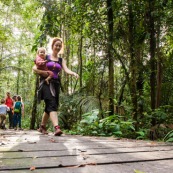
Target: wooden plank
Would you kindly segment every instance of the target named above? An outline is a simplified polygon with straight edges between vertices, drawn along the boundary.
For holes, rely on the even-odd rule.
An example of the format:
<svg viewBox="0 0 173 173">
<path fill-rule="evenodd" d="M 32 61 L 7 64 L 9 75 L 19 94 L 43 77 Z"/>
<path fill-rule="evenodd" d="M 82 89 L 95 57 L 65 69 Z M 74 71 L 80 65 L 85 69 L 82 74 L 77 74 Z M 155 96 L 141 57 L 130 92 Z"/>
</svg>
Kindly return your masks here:
<svg viewBox="0 0 173 173">
<path fill-rule="evenodd" d="M 173 151 L 168 151 L 170 152 L 161 151 L 163 152 L 152 152 L 152 154 L 149 153 L 151 152 L 141 153 L 143 152 L 123 154 L 125 153 L 120 154 L 116 154 L 98 155 L 92 155 L 82 154 L 78 156 L 71 156 L 57 157 L 59 156 L 40 158 L 35 157 L 33 158 L 25 158 L 18 160 L 20 159 L 1 159 L 1 170 L 9 168 L 12 169 L 23 168 L 27 168 L 32 166 L 43 167 L 53 167 L 61 165 L 66 166 L 79 165 L 84 164 L 106 164 L 115 163 L 113 164 L 123 163 L 142 162 L 156 160 L 173 160 Z"/>
<path fill-rule="evenodd" d="M 124 141 L 123 142 L 119 141 L 112 141 L 107 140 L 103 141 L 98 139 L 94 140 L 86 141 L 87 139 L 91 139 L 91 137 L 89 138 L 84 137 L 85 141 L 81 137 L 69 136 L 58 137 L 50 136 L 45 136 L 47 135 L 40 136 L 38 132 L 33 132 L 30 134 L 23 134 L 11 136 L 8 137 L 8 141 L 5 141 L 6 137 L 3 141 L 4 146 L 3 144 L 2 146 L 1 144 L 0 151 L 8 151 L 9 149 L 13 151 L 23 150 L 24 151 L 30 151 L 34 150 L 32 145 L 34 145 L 34 149 L 35 151 L 40 150 L 57 150 L 78 149 L 95 149 L 100 148 L 104 149 L 115 148 L 133 148 L 150 147 L 163 146 L 167 147 L 168 146 L 163 143 L 153 143 L 146 142 L 142 143 L 141 141 L 132 141 L 128 142 Z M 46 147 L 49 143 L 50 147 Z"/>
<path fill-rule="evenodd" d="M 97 155 L 112 154 L 129 153 L 146 152 L 150 152 L 150 153 L 158 151 L 172 151 L 173 149 L 173 147 L 166 147 L 158 146 L 160 147 L 145 148 L 147 147 L 135 148 L 117 148 L 97 149 L 87 149 L 83 150 L 79 149 L 70 150 L 72 149 L 62 150 L 56 150 L 40 151 L 36 151 L 18 152 L 20 151 L 12 152 L 0 152 L 0 158 L 4 159 L 5 158 L 15 158 L 13 159 L 19 158 L 17 159 L 24 158 L 44 157 L 59 156 L 76 156 L 81 154 L 82 153 L 89 155 Z"/>
<path fill-rule="evenodd" d="M 104 137 L 97 138 L 99 137 L 88 137 L 82 136 L 82 139 L 81 136 L 73 136 L 65 135 L 61 137 L 55 137 L 52 135 L 41 135 L 36 131 L 30 131 L 32 132 L 24 131 L 20 131 L 22 132 L 9 133 L 6 136 L 4 133 L 4 138 L 8 137 L 12 142 L 15 142 L 16 140 L 16 138 L 21 138 L 16 141 L 19 142 L 34 141 L 34 137 L 36 142 L 38 141 L 38 138 L 42 140 L 42 142 L 52 138 L 55 139 L 55 142 L 60 143 L 68 142 L 83 143 L 100 142 L 98 143 L 105 144 L 110 143 L 119 145 L 120 147 L 122 144 L 127 145 L 132 144 L 136 146 L 147 145 L 165 145 L 165 143 L 161 142 L 157 143 L 146 141 L 131 140 L 127 140 L 121 139 L 123 140 L 117 140 L 112 138 L 106 137 L 102 138 Z M 33 139 L 31 141 L 31 134 Z"/>
<path fill-rule="evenodd" d="M 36 173 L 78 173 L 134 173 L 134 170 L 137 170 L 146 173 L 172 173 L 173 168 L 172 161 L 167 161 L 168 160 L 164 161 L 146 162 L 139 163 L 135 164 L 137 163 L 118 164 L 100 165 L 87 165 L 83 167 L 72 167 L 68 168 L 68 167 L 64 168 L 60 168 L 42 169 L 37 169 L 37 168 L 32 172 Z M 28 169 L 24 170 L 16 170 L 10 171 L 12 170 L 6 171 L 1 171 L 4 173 L 31 173 L 31 171 Z"/>
<path fill-rule="evenodd" d="M 41 135 L 36 131 L 0 131 L 0 172 L 6 173 L 10 171 L 28 172 L 30 167 L 35 166 L 36 168 L 35 172 L 59 172 L 66 173 L 71 172 L 79 173 L 97 172 L 101 173 L 106 171 L 107 172 L 121 172 L 126 173 L 134 171 L 134 169 L 138 169 L 141 171 L 145 170 L 153 173 L 156 169 L 162 172 L 171 168 L 172 168 L 173 152 L 173 145 L 168 145 L 164 143 L 159 143 L 146 141 L 126 140 L 127 139 L 119 140 L 115 140 L 111 138 L 74 136 L 64 135 L 60 137 L 54 137 L 52 134 L 48 135 Z M 161 166 L 154 170 L 156 162 Z M 164 169 L 163 163 L 167 163 L 166 166 L 168 166 Z M 141 168 L 146 168 L 142 170 Z M 145 165 L 144 167 L 141 165 Z"/>
</svg>

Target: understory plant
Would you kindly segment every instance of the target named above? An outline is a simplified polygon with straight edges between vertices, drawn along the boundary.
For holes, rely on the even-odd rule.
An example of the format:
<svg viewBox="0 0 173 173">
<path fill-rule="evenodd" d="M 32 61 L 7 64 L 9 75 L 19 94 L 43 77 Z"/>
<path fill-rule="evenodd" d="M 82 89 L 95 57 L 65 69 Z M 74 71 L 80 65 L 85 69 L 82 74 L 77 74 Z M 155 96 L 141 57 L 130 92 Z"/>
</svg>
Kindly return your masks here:
<svg viewBox="0 0 173 173">
<path fill-rule="evenodd" d="M 75 130 L 77 134 L 86 135 L 107 136 L 126 137 L 129 135 L 132 135 L 132 132 L 134 135 L 135 129 L 133 125 L 135 123 L 131 120 L 123 120 L 124 117 L 123 116 L 115 115 L 109 116 L 105 118 L 101 119 L 99 119 L 99 113 L 100 113 L 98 109 L 96 109 L 82 115 L 82 119 L 74 128 L 71 132 L 73 135 Z"/>
<path fill-rule="evenodd" d="M 163 140 L 165 142 L 173 142 L 173 130 L 171 130 L 171 131 L 167 133 Z"/>
</svg>

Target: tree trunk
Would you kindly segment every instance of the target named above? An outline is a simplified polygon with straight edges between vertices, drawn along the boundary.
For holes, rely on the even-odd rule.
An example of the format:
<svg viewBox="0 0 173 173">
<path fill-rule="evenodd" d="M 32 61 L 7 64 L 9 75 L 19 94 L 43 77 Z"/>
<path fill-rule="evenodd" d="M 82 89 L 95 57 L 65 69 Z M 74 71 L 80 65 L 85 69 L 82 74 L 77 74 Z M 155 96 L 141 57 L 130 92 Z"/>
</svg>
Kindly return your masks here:
<svg viewBox="0 0 173 173">
<path fill-rule="evenodd" d="M 124 90 L 127 82 L 127 78 L 125 78 L 121 85 L 120 94 L 119 95 L 118 102 L 118 106 L 122 106 L 121 105 L 123 98 Z"/>
<path fill-rule="evenodd" d="M 144 116 L 143 112 L 145 111 L 143 111 L 144 103 L 143 95 L 144 79 L 143 72 L 144 68 L 143 64 L 143 60 L 142 56 L 143 58 L 141 51 L 142 48 L 139 46 L 136 50 L 137 68 L 138 66 L 137 73 L 137 83 L 136 88 L 137 86 L 138 102 L 138 108 L 137 112 L 139 117 L 137 118 L 141 121 L 142 120 Z"/>
<path fill-rule="evenodd" d="M 79 60 L 79 69 L 80 67 L 79 71 L 80 79 L 79 77 L 80 82 L 79 80 L 80 86 L 81 89 L 83 85 L 82 82 L 82 73 L 83 73 L 82 69 L 83 65 L 82 54 L 82 48 L 83 42 L 82 29 L 81 30 L 81 34 L 79 42 L 78 54 Z"/>
<path fill-rule="evenodd" d="M 135 54 L 134 47 L 135 47 L 134 40 L 134 17 L 132 8 L 132 4 L 133 4 L 131 0 L 129 0 L 128 3 L 129 3 L 128 6 L 129 23 L 129 35 L 130 51 L 130 72 L 131 76 L 130 81 L 130 88 L 132 101 L 133 107 L 133 119 L 137 122 L 137 99 L 136 82 L 136 71 L 137 67 L 135 58 Z M 137 123 L 136 124 L 136 129 L 137 127 Z"/>
<path fill-rule="evenodd" d="M 110 111 L 109 115 L 113 115 L 114 113 L 114 99 L 113 101 L 114 97 L 114 67 L 113 50 L 113 46 L 112 48 L 113 40 L 113 13 L 112 4 L 112 0 L 107 0 L 107 12 L 108 28 L 108 54 L 107 54 L 109 62 L 109 111 Z"/>
<path fill-rule="evenodd" d="M 148 12 L 149 20 L 149 26 L 150 42 L 150 51 L 149 49 L 150 55 L 150 71 L 151 69 L 150 78 L 151 95 L 151 109 L 154 110 L 155 110 L 156 100 L 155 101 L 156 97 L 155 91 L 156 83 L 156 66 L 155 53 L 156 47 L 155 34 L 154 17 L 154 6 L 155 0 L 150 0 L 148 1 L 149 5 L 149 14 Z M 155 119 L 153 116 L 152 121 L 152 125 L 154 126 L 156 124 Z"/>
<path fill-rule="evenodd" d="M 155 107 L 158 108 L 159 108 L 159 107 L 161 103 L 161 90 L 162 78 L 163 74 L 162 59 L 161 55 L 162 57 L 160 50 L 160 45 L 159 47 L 160 41 L 160 27 L 161 25 L 160 20 L 159 18 L 157 25 L 157 35 L 156 40 L 157 56 L 157 75 L 156 80 L 157 84 L 156 91 L 156 103 Z"/>
<path fill-rule="evenodd" d="M 70 46 L 69 43 L 66 47 L 66 53 L 65 58 L 66 56 L 66 61 L 67 67 L 70 67 L 69 61 L 70 55 Z M 64 90 L 67 94 L 69 91 L 68 92 L 69 85 L 69 75 L 65 74 L 63 75 L 65 75 L 64 86 Z M 68 31 L 69 30 L 65 30 L 64 32 L 65 34 L 66 44 L 68 41 L 70 36 L 68 35 L 70 35 Z"/>
<path fill-rule="evenodd" d="M 35 88 L 34 98 L 32 110 L 31 120 L 30 125 L 30 129 L 34 129 L 36 120 L 37 108 L 37 93 L 39 82 L 39 77 L 40 76 L 36 75 L 36 79 Z"/>
</svg>

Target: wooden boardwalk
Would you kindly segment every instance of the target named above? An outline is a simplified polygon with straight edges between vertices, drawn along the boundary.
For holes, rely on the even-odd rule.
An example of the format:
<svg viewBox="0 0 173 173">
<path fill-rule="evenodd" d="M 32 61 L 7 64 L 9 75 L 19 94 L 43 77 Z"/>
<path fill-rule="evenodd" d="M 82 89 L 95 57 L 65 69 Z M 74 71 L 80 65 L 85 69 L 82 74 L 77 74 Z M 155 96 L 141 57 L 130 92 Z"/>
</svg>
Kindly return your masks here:
<svg viewBox="0 0 173 173">
<path fill-rule="evenodd" d="M 143 173 L 173 173 L 173 145 L 169 144 L 147 141 L 125 140 L 127 139 L 117 140 L 115 138 L 97 137 L 90 137 L 78 136 L 64 135 L 60 137 L 56 137 L 51 134 L 47 135 L 43 135 L 36 131 L 21 131 L 5 130 L 7 131 L 0 130 L 0 173 L 27 173 L 32 171 L 35 173 Z"/>
</svg>

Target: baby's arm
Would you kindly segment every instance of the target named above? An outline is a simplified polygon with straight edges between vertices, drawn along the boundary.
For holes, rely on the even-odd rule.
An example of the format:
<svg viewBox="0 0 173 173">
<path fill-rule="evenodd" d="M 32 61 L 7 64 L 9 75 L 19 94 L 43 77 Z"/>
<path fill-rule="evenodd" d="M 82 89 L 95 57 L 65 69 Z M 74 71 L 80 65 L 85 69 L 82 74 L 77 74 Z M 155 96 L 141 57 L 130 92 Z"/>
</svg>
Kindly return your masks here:
<svg viewBox="0 0 173 173">
<path fill-rule="evenodd" d="M 38 74 L 44 77 L 47 77 L 48 75 L 47 71 L 37 69 L 37 66 L 35 64 L 33 67 L 33 71 L 37 74 Z"/>
<path fill-rule="evenodd" d="M 35 62 L 37 66 L 38 65 L 45 65 L 47 61 L 48 60 L 45 60 L 41 59 L 43 58 L 37 57 Z"/>
</svg>

